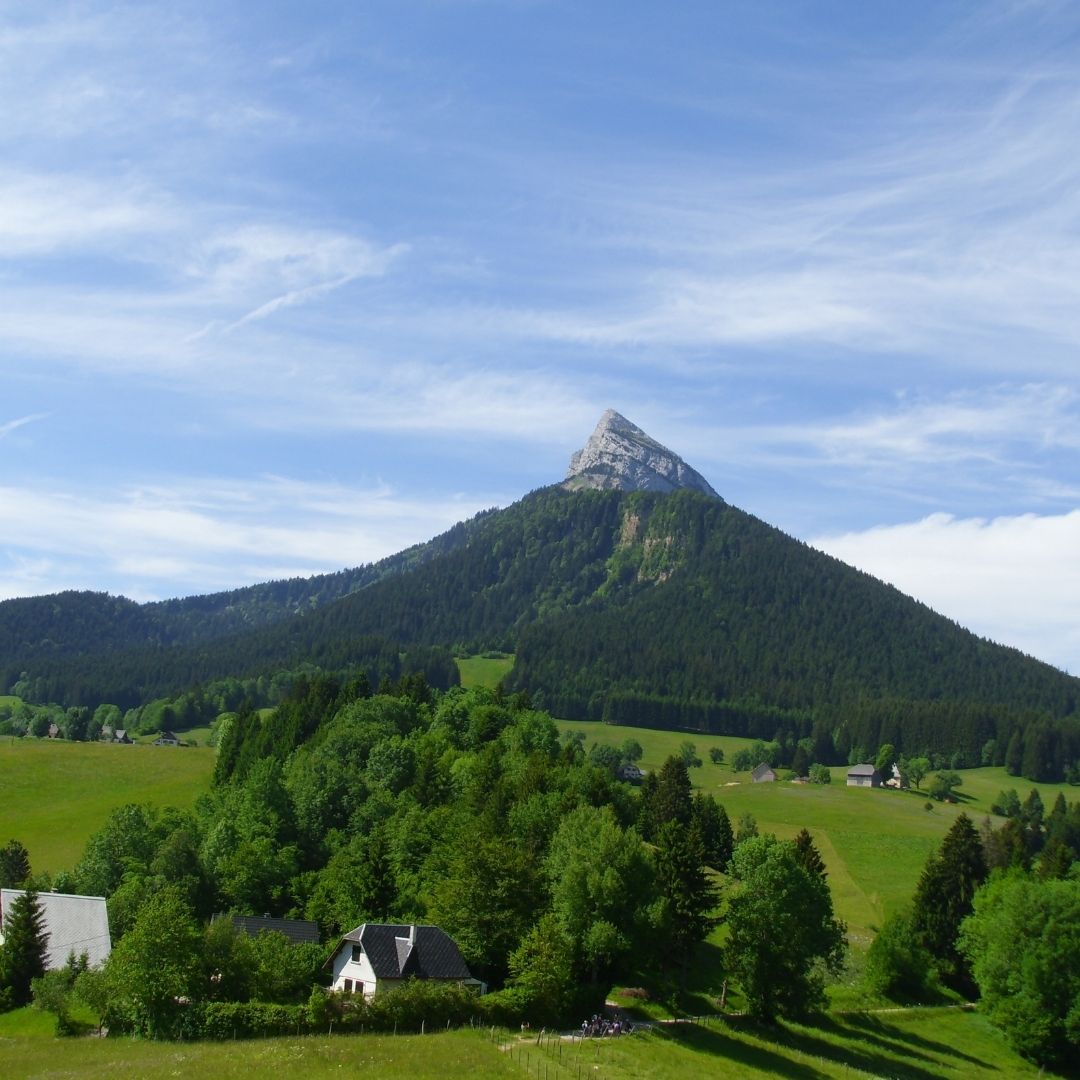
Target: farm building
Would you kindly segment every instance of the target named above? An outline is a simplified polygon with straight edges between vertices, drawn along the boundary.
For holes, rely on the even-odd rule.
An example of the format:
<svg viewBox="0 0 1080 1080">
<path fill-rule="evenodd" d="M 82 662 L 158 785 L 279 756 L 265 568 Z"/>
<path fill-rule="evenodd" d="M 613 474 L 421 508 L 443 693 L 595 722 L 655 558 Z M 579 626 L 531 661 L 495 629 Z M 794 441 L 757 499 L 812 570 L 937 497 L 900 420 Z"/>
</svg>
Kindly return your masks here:
<svg viewBox="0 0 1080 1080">
<path fill-rule="evenodd" d="M 776 775 L 773 769 L 767 763 L 762 763 L 752 770 L 751 776 L 752 782 L 758 783 L 761 782 L 774 782 L 776 779 Z"/>
<path fill-rule="evenodd" d="M 882 778 L 880 773 L 873 764 L 858 764 L 849 769 L 847 776 L 847 786 L 868 787 L 879 788 L 882 784 Z"/>
<path fill-rule="evenodd" d="M 363 994 L 368 997 L 400 984 L 409 977 L 457 982 L 478 987 L 482 986 L 470 973 L 454 940 L 437 926 L 412 924 L 363 924 L 343 937 L 336 953 L 326 962 L 333 972 L 332 989 Z"/>
<path fill-rule="evenodd" d="M 618 779 L 635 784 L 640 784 L 644 777 L 644 773 L 636 763 L 630 762 L 621 764 L 616 771 L 616 775 Z"/>
<path fill-rule="evenodd" d="M 105 898 L 46 892 L 37 893 L 43 916 L 43 927 L 48 936 L 46 968 L 52 970 L 63 968 L 72 952 L 78 957 L 86 952 L 91 967 L 100 967 L 111 953 L 111 939 Z M 23 890 L 1 889 L 0 894 L 0 942 L 2 942 L 3 922 L 16 898 L 23 895 Z"/>
</svg>

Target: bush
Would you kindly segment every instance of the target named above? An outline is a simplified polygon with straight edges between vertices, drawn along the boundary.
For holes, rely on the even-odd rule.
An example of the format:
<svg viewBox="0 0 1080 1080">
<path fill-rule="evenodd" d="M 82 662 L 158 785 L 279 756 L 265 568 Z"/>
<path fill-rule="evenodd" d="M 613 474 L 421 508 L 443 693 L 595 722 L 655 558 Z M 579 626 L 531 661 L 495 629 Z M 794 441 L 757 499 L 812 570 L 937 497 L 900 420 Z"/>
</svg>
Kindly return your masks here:
<svg viewBox="0 0 1080 1080">
<path fill-rule="evenodd" d="M 910 915 L 905 913 L 891 916 L 887 919 L 870 946 L 867 957 L 867 981 L 879 993 L 894 1000 L 909 1002 L 924 1001 L 934 993 L 933 959 L 921 945 L 912 927 Z"/>
<path fill-rule="evenodd" d="M 308 1007 L 304 1005 L 283 1005 L 258 1002 L 209 1002 L 202 1006 L 200 1022 L 202 1038 L 213 1039 L 250 1038 L 305 1033 L 311 1030 Z"/>
</svg>

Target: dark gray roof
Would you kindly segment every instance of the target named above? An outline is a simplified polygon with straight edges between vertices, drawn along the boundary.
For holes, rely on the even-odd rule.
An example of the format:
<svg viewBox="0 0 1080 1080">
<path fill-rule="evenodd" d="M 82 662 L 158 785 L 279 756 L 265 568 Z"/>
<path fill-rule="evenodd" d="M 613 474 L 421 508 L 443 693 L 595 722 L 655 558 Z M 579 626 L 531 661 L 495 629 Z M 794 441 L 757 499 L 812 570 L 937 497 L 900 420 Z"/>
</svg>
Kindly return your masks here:
<svg viewBox="0 0 1080 1080">
<path fill-rule="evenodd" d="M 878 771 L 873 764 L 857 764 L 848 769 L 848 776 L 866 776 L 873 777 Z"/>
<path fill-rule="evenodd" d="M 264 932 L 279 932 L 286 936 L 292 944 L 313 943 L 318 944 L 320 939 L 318 924 L 312 921 L 294 920 L 280 918 L 233 915 L 231 920 L 234 927 L 252 937 Z"/>
<path fill-rule="evenodd" d="M 470 979 L 471 975 L 454 940 L 437 926 L 401 924 L 363 924 L 344 937 L 343 941 L 360 944 L 378 978 L 400 978 L 409 977 L 443 979 Z"/>
</svg>

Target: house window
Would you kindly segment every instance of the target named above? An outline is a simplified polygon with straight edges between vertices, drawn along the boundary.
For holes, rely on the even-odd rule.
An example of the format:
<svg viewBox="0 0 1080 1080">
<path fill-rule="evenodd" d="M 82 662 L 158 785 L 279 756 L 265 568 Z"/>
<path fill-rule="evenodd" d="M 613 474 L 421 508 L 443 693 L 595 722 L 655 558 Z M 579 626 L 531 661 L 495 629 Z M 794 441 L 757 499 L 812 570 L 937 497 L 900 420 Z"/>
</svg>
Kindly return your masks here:
<svg viewBox="0 0 1080 1080">
<path fill-rule="evenodd" d="M 358 944 L 353 944 L 352 949 L 352 954 L 351 958 L 353 962 L 360 962 L 362 951 L 362 947 Z"/>
<path fill-rule="evenodd" d="M 345 978 L 343 988 L 346 993 L 352 993 L 353 989 L 353 982 L 351 979 Z"/>
</svg>

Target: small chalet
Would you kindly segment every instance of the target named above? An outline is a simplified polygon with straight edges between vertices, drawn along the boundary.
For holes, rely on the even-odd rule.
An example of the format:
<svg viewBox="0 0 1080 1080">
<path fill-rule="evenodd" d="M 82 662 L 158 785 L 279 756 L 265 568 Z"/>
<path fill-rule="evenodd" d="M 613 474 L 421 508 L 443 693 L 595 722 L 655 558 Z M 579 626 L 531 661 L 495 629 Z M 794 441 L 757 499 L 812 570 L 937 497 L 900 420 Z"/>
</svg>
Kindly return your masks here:
<svg viewBox="0 0 1080 1080">
<path fill-rule="evenodd" d="M 181 745 L 181 740 L 175 734 L 170 731 L 161 731 L 158 736 L 153 742 L 153 745 L 160 746 L 177 746 Z"/>
<path fill-rule="evenodd" d="M 110 743 L 114 741 L 115 737 L 115 732 L 113 727 L 109 725 L 104 725 L 101 730 L 100 737 L 100 741 Z"/>
<path fill-rule="evenodd" d="M 756 783 L 763 782 L 774 782 L 776 779 L 775 771 L 766 763 L 761 763 L 751 772 L 751 780 Z"/>
<path fill-rule="evenodd" d="M 644 777 L 644 773 L 636 763 L 628 762 L 620 765 L 615 772 L 618 779 L 634 784 L 640 784 Z"/>
<path fill-rule="evenodd" d="M 439 927 L 429 925 L 363 924 L 343 937 L 337 950 L 324 966 L 333 968 L 333 990 L 365 994 L 366 998 L 398 985 L 410 977 L 451 981 L 482 988 L 482 984 L 471 976 L 455 941 Z"/>
<path fill-rule="evenodd" d="M 59 737 L 60 733 L 58 725 L 54 722 L 50 722 L 47 733 L 47 737 L 50 739 L 55 739 Z"/>
<path fill-rule="evenodd" d="M 115 732 L 113 742 L 120 744 L 132 744 L 132 740 L 128 734 L 127 729 L 116 729 Z"/>
<path fill-rule="evenodd" d="M 882 778 L 880 773 L 873 764 L 858 764 L 849 769 L 847 776 L 847 786 L 868 787 L 878 788 L 882 786 Z"/>
<path fill-rule="evenodd" d="M 91 967 L 100 967 L 108 958 L 111 952 L 111 939 L 105 898 L 47 892 L 37 894 L 43 918 L 43 928 L 47 935 L 46 970 L 62 969 L 73 951 L 77 957 L 86 952 Z M 3 942 L 3 925 L 15 900 L 23 894 L 24 890 L 0 888 L 0 942 Z"/>
<path fill-rule="evenodd" d="M 268 916 L 234 916 L 229 917 L 234 928 L 250 937 L 257 937 L 260 933 L 275 932 L 283 934 L 291 944 L 319 943 L 320 938 L 318 924 L 312 921 L 275 918 Z M 216 915 L 213 921 L 228 916 Z"/>
</svg>

